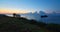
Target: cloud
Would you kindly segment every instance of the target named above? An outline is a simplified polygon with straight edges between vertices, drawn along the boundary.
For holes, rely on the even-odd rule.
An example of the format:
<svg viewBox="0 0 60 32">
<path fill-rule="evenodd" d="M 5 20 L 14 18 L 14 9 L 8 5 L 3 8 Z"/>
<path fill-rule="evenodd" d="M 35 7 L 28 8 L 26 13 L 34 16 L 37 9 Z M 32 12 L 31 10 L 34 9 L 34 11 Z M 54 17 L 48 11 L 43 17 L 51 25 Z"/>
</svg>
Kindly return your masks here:
<svg viewBox="0 0 60 32">
<path fill-rule="evenodd" d="M 14 13 L 21 14 L 28 13 L 30 12 L 26 10 L 22 10 L 14 9 L 0 9 L 0 13 L 6 14 L 6 13 L 10 14 Z"/>
</svg>

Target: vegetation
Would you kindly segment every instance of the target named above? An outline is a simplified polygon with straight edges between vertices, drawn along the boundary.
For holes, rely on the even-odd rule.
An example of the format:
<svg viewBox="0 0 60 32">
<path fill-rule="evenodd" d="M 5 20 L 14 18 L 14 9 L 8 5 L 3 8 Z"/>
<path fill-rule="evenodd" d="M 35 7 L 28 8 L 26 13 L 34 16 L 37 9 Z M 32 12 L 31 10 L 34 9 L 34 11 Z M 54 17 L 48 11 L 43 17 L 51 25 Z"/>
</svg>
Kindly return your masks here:
<svg viewBox="0 0 60 32">
<path fill-rule="evenodd" d="M 0 32 L 60 32 L 60 25 L 56 24 L 47 24 L 42 22 L 38 22 L 35 20 L 29 20 L 25 18 L 19 17 L 21 18 L 11 17 L 6 17 L 8 16 L 4 17 L 6 16 L 1 17 L 0 15 Z"/>
</svg>

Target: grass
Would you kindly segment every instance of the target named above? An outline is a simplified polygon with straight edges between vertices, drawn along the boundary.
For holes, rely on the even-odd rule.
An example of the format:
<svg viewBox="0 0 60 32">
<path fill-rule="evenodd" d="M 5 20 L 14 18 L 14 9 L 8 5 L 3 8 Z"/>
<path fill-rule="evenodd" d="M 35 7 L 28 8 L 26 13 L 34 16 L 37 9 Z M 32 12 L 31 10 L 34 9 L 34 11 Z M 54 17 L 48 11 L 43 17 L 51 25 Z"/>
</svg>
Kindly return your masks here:
<svg viewBox="0 0 60 32">
<path fill-rule="evenodd" d="M 2 17 L 0 20 L 0 32 L 28 32 L 26 31 L 35 32 L 41 32 L 43 30 L 39 29 L 41 28 L 36 25 L 33 25 L 28 23 L 27 24 L 28 20 L 21 19 L 10 17 Z"/>
<path fill-rule="evenodd" d="M 42 27 L 43 25 L 41 27 L 39 26 L 43 23 L 41 21 L 41 24 L 37 23 L 36 25 L 36 22 L 34 20 L 28 20 L 24 18 L 20 18 L 8 17 L 0 17 L 0 32 L 54 32 L 54 31 L 46 29 L 46 27 Z M 31 23 L 29 22 L 31 21 Z M 33 23 L 33 24 L 32 25 L 32 23 Z M 38 24 L 39 24 L 39 25 L 38 26 Z"/>
</svg>

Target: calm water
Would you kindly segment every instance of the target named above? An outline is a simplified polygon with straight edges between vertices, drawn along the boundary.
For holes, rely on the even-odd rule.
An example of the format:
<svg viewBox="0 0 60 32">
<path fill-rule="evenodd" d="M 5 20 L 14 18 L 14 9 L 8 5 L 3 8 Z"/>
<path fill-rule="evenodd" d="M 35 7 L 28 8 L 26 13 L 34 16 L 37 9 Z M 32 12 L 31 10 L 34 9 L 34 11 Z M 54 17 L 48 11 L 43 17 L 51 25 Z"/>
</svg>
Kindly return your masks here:
<svg viewBox="0 0 60 32">
<path fill-rule="evenodd" d="M 45 18 L 41 18 L 38 14 L 20 14 L 22 18 L 23 17 L 29 19 L 33 19 L 39 21 L 41 21 L 47 23 L 51 23 L 60 24 L 60 15 L 51 15 L 53 14 L 49 15 L 47 15 L 49 16 Z M 7 14 L 7 15 L 12 17 L 12 15 L 11 14 Z"/>
<path fill-rule="evenodd" d="M 37 14 L 33 14 L 29 15 L 22 15 L 22 16 L 27 18 L 30 19 L 34 19 L 38 21 L 41 21 L 47 23 L 51 23 L 60 24 L 60 14 L 54 14 L 56 15 L 52 14 L 49 14 L 48 17 L 44 18 L 42 18 Z"/>
</svg>

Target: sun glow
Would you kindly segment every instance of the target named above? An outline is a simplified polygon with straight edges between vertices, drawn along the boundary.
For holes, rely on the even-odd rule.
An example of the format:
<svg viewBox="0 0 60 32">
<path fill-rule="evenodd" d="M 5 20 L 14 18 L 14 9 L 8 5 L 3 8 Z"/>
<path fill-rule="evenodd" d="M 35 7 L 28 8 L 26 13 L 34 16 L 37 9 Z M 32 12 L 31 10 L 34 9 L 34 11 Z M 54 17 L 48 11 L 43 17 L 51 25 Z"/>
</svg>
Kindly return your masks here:
<svg viewBox="0 0 60 32">
<path fill-rule="evenodd" d="M 0 9 L 0 15 L 1 13 L 6 14 L 10 14 L 14 13 L 21 14 L 29 13 L 30 11 L 25 10 L 13 9 Z"/>
</svg>

